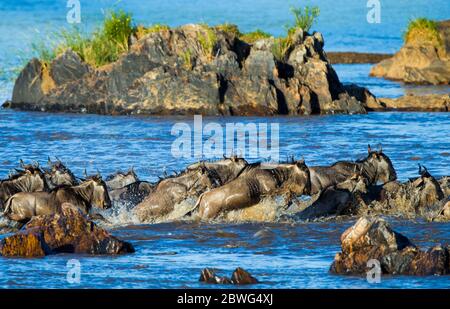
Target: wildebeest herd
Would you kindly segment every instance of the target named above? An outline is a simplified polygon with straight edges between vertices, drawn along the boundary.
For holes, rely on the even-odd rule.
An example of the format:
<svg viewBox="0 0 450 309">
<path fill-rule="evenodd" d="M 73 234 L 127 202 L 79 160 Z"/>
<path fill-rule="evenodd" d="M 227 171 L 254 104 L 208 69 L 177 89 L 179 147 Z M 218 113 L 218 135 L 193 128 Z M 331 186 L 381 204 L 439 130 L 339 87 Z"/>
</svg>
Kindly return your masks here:
<svg viewBox="0 0 450 309">
<path fill-rule="evenodd" d="M 228 212 L 254 207 L 267 198 L 282 197 L 280 208 L 291 218 L 305 220 L 344 215 L 357 215 L 376 213 L 399 215 L 420 215 L 432 219 L 443 218 L 448 220 L 450 216 L 449 202 L 450 186 L 450 177 L 434 178 L 425 167 L 419 166 L 419 177 L 403 183 L 398 182 L 396 172 L 390 159 L 381 149 L 374 150 L 369 147 L 367 157 L 357 161 L 339 161 L 329 166 L 307 166 L 304 160 L 291 159 L 286 162 L 276 164 L 260 163 L 248 163 L 245 159 L 233 156 L 211 162 L 203 161 L 190 165 L 180 173 L 162 178 L 154 183 L 139 180 L 133 169 L 127 172 L 118 172 L 103 179 L 100 175 L 77 177 L 59 160 L 54 161 L 48 160 L 48 168 L 41 168 L 38 163 L 24 164 L 21 160 L 19 169 L 0 182 L 0 207 L 4 216 L 10 220 L 25 223 L 35 216 L 57 213 L 63 203 L 70 203 L 88 215 L 94 215 L 92 209 L 99 211 L 115 207 L 119 204 L 127 204 L 127 210 L 139 223 L 151 222 L 172 212 L 184 201 L 189 199 L 195 202 L 180 217 L 202 220 L 220 219 Z M 303 195 L 312 197 L 306 201 L 297 198 Z"/>
</svg>

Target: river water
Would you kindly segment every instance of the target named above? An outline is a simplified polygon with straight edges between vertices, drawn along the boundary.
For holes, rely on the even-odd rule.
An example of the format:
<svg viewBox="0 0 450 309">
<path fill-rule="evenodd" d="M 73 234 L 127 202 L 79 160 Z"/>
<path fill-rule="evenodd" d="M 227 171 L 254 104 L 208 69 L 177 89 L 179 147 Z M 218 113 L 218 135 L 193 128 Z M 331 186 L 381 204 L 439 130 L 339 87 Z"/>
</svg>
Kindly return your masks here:
<svg viewBox="0 0 450 309">
<path fill-rule="evenodd" d="M 329 275 L 328 270 L 334 256 L 339 250 L 339 236 L 353 221 L 335 223 L 303 223 L 213 224 L 167 223 L 149 225 L 116 227 L 111 232 L 136 246 L 136 254 L 114 257 L 96 257 L 65 255 L 50 256 L 40 259 L 0 259 L 0 288 L 155 288 L 212 287 L 197 282 L 203 267 L 216 267 L 224 275 L 229 275 L 238 266 L 245 268 L 261 281 L 255 288 L 449 288 L 450 277 L 383 277 L 380 284 L 369 284 L 365 278 Z M 0 109 L 0 178 L 5 178 L 11 168 L 17 167 L 20 157 L 27 161 L 36 160 L 44 164 L 49 156 L 58 156 L 79 176 L 86 167 L 89 173 L 100 171 L 105 175 L 133 166 L 141 179 L 153 181 L 165 171 L 178 171 L 196 158 L 173 158 L 170 148 L 175 138 L 170 133 L 175 123 L 185 122 L 191 126 L 193 118 L 79 115 L 20 112 Z M 279 152 L 281 160 L 288 155 L 303 156 L 309 165 L 328 164 L 344 159 L 357 159 L 366 154 L 367 144 L 382 145 L 385 153 L 391 158 L 401 181 L 417 175 L 417 163 L 423 163 L 434 176 L 450 175 L 450 117 L 448 113 L 401 113 L 389 112 L 364 115 L 335 115 L 315 117 L 231 118 L 204 118 L 203 123 L 216 122 L 223 126 L 227 123 L 277 123 L 279 127 Z M 315 28 L 324 33 L 327 50 L 393 52 L 402 46 L 401 33 L 409 18 L 420 16 L 442 19 L 450 16 L 447 0 L 422 1 L 382 1 L 382 23 L 378 25 L 366 23 L 366 1 L 323 1 L 309 1 L 320 6 L 321 16 Z M 236 1 L 119 1 L 118 6 L 131 11 L 140 23 L 162 22 L 174 26 L 190 22 L 235 23 L 248 32 L 258 27 L 279 36 L 289 16 L 288 8 L 294 1 L 252 0 Z M 16 71 L 31 54 L 27 47 L 37 38 L 65 25 L 66 1 L 21 1 L 0 2 L 0 102 L 10 98 Z M 367 77 L 371 65 L 336 65 L 335 69 L 343 82 L 364 85 L 379 96 L 396 97 L 408 92 L 421 93 L 449 93 L 449 87 L 410 87 L 398 83 Z M 448 243 L 450 239 L 450 224 L 390 220 L 396 230 L 406 235 L 418 245 L 427 247 L 437 242 Z M 116 1 L 82 1 L 82 22 L 89 29 L 102 19 L 102 8 L 111 8 Z M 73 257 L 81 261 L 81 283 L 68 284 L 66 262 Z"/>
</svg>

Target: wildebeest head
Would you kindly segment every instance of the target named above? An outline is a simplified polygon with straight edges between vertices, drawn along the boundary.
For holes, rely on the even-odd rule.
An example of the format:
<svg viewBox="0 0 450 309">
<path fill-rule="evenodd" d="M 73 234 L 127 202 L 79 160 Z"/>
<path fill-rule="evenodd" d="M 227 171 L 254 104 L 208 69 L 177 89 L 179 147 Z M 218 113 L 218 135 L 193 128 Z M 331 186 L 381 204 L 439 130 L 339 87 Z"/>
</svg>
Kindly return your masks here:
<svg viewBox="0 0 450 309">
<path fill-rule="evenodd" d="M 208 162 L 204 161 L 193 164 L 187 167 L 188 170 L 192 170 L 196 169 L 202 165 L 210 170 L 215 170 L 220 178 L 222 183 L 223 184 L 228 182 L 234 179 L 248 164 L 246 160 L 235 155 L 228 157 L 227 158 L 224 154 L 223 159 L 212 162 Z"/>
<path fill-rule="evenodd" d="M 121 172 L 121 171 L 114 173 L 116 174 L 111 175 L 106 178 L 106 183 L 107 187 L 111 190 L 122 188 L 132 183 L 134 183 L 138 181 L 138 177 L 135 172 L 133 168 L 130 169 L 130 170 L 126 172 Z"/>
<path fill-rule="evenodd" d="M 47 183 L 46 183 L 44 174 L 40 168 L 38 163 L 36 162 L 33 164 L 24 164 L 22 160 L 20 160 L 20 165 L 22 170 L 16 168 L 16 174 L 10 176 L 8 180 L 14 182 L 19 188 L 20 186 L 20 191 L 32 192 L 37 191 L 44 191 L 48 189 Z"/>
<path fill-rule="evenodd" d="M 344 189 L 349 191 L 353 193 L 354 192 L 368 193 L 368 187 L 369 183 L 366 177 L 364 177 L 362 173 L 362 168 L 358 171 L 355 170 L 351 176 L 349 178 L 335 186 L 339 189 Z"/>
<path fill-rule="evenodd" d="M 409 193 L 417 199 L 419 208 L 425 207 L 429 207 L 434 205 L 445 197 L 441 187 L 439 183 L 428 171 L 426 167 L 419 164 L 419 171 L 420 177 L 419 177 L 411 182 L 413 190 L 414 191 Z"/>
<path fill-rule="evenodd" d="M 297 195 L 309 195 L 311 191 L 311 184 L 310 173 L 309 169 L 306 165 L 304 159 L 298 161 L 294 161 L 290 164 L 287 165 L 290 172 L 290 176 L 288 180 L 289 186 L 291 192 Z"/>
<path fill-rule="evenodd" d="M 188 173 L 191 173 L 194 180 L 192 185 L 189 189 L 189 191 L 195 194 L 196 193 L 203 192 L 205 191 L 221 185 L 216 175 L 206 167 L 204 166 L 200 166 L 194 170 L 192 170 Z"/>
<path fill-rule="evenodd" d="M 88 177 L 81 185 L 88 186 L 92 185 L 93 191 L 91 200 L 91 204 L 97 208 L 106 209 L 111 208 L 111 203 L 106 184 L 102 179 L 102 178 L 98 173 L 97 175 Z"/>
<path fill-rule="evenodd" d="M 47 170 L 45 174 L 45 178 L 50 189 L 60 186 L 64 185 L 73 186 L 79 184 L 76 178 L 72 172 L 58 159 L 53 163 L 49 157 L 48 159 L 49 170 Z"/>
<path fill-rule="evenodd" d="M 369 144 L 368 146 L 368 154 L 367 161 L 371 163 L 375 167 L 376 171 L 376 182 L 380 181 L 385 183 L 396 180 L 397 178 L 396 172 L 393 166 L 392 162 L 388 156 L 384 154 L 381 147 L 377 150 L 372 150 Z"/>
</svg>

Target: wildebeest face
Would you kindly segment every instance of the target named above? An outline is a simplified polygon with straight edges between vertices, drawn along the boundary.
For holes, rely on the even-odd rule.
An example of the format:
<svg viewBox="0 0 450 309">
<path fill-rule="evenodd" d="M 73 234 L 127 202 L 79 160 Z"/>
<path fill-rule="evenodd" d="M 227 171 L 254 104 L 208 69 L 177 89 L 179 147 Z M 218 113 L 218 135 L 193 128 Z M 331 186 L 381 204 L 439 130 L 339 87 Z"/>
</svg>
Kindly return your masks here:
<svg viewBox="0 0 450 309">
<path fill-rule="evenodd" d="M 368 191 L 368 180 L 359 173 L 354 173 L 350 178 L 341 183 L 337 185 L 337 188 L 341 189 L 345 189 L 351 192 L 356 192 L 367 193 Z"/>
<path fill-rule="evenodd" d="M 202 167 L 197 169 L 195 174 L 194 176 L 196 179 L 191 189 L 189 190 L 193 193 L 200 192 L 206 191 L 205 190 L 213 188 L 221 184 L 216 183 L 217 179 L 214 178 L 209 172 L 207 168 Z"/>
<path fill-rule="evenodd" d="M 291 185 L 291 189 L 295 194 L 300 195 L 309 195 L 311 191 L 311 187 L 310 172 L 304 161 L 305 160 L 301 160 L 296 162 L 292 165 L 293 169 L 291 176 L 293 181 L 293 185 Z"/>
<path fill-rule="evenodd" d="M 92 205 L 93 205 L 98 208 L 105 209 L 111 208 L 111 203 L 106 185 L 104 181 L 101 178 L 97 177 L 92 177 L 91 181 L 93 185 L 93 192 Z"/>
<path fill-rule="evenodd" d="M 372 151 L 369 144 L 368 151 L 369 155 L 368 159 L 376 168 L 377 177 L 376 181 L 380 181 L 385 183 L 396 180 L 397 178 L 396 172 L 393 166 L 392 162 L 388 156 L 383 153 L 381 148 L 377 151 Z"/>
<path fill-rule="evenodd" d="M 63 185 L 73 186 L 77 184 L 77 180 L 76 180 L 74 175 L 60 162 L 59 161 L 53 164 L 52 165 L 50 171 L 45 174 L 45 176 L 48 182 L 54 187 L 60 186 Z"/>
<path fill-rule="evenodd" d="M 136 174 L 133 169 L 132 169 L 125 173 L 121 172 L 117 172 L 116 174 L 109 176 L 106 180 L 107 186 L 111 189 L 116 189 L 124 187 L 128 185 L 137 181 L 138 181 L 138 178 Z"/>
</svg>

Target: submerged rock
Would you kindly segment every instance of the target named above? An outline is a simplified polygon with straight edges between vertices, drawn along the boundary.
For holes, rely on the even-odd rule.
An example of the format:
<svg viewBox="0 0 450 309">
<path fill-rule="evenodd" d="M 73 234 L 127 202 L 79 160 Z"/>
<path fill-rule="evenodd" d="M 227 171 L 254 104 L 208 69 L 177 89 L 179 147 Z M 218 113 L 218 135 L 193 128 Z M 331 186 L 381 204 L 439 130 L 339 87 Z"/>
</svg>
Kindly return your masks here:
<svg viewBox="0 0 450 309">
<path fill-rule="evenodd" d="M 258 283 L 258 280 L 252 276 L 252 275 L 242 268 L 238 267 L 233 273 L 231 279 L 234 284 L 244 285 L 245 284 L 254 284 Z"/>
<path fill-rule="evenodd" d="M 99 227 L 91 221 L 78 209 L 69 204 L 64 203 L 60 213 L 56 214 L 35 217 L 25 225 L 25 229 L 16 234 L 3 239 L 0 246 L 1 255 L 5 256 L 26 257 L 38 257 L 51 254 L 63 253 L 79 253 L 97 255 L 130 253 L 134 252 L 133 246 L 126 242 L 122 241 L 111 235 L 105 230 Z"/>
<path fill-rule="evenodd" d="M 385 220 L 378 218 L 362 217 L 351 227 L 346 230 L 341 236 L 341 245 L 342 251 L 336 254 L 334 261 L 331 266 L 330 271 L 337 274 L 357 274 L 364 275 L 372 268 L 367 264 L 371 260 L 377 260 L 380 264 L 382 274 L 413 275 L 445 275 L 450 274 L 450 248 L 439 245 L 437 245 L 427 251 L 423 251 L 418 248 L 406 237 L 399 233 L 395 232 Z"/>
<path fill-rule="evenodd" d="M 442 84 L 450 84 L 450 20 L 437 22 L 437 27 L 439 38 L 438 42 L 420 39 L 408 42 L 392 57 L 381 61 L 371 69 L 370 75 L 395 80 L 400 80 L 409 83 Z"/>
<path fill-rule="evenodd" d="M 341 84 L 323 49 L 324 41 L 320 33 L 311 34 L 300 32 L 295 34 L 292 45 L 280 55 L 275 55 L 275 38 L 263 39 L 251 44 L 242 41 L 233 33 L 201 25 L 187 25 L 173 29 L 166 29 L 147 34 L 132 44 L 128 52 L 120 57 L 117 61 L 99 68 L 89 67 L 70 49 L 47 65 L 34 58 L 24 69 L 16 81 L 12 100 L 4 106 L 28 110 L 82 112 L 105 114 L 191 114 L 218 115 L 251 115 L 353 113 L 366 113 L 365 109 L 358 100 L 351 96 Z"/>
<path fill-rule="evenodd" d="M 199 281 L 211 284 L 234 284 L 238 285 L 255 284 L 260 282 L 249 273 L 241 267 L 237 267 L 232 274 L 231 280 L 227 277 L 220 277 L 215 274 L 215 271 L 209 268 L 206 268 L 202 270 Z"/>
</svg>

